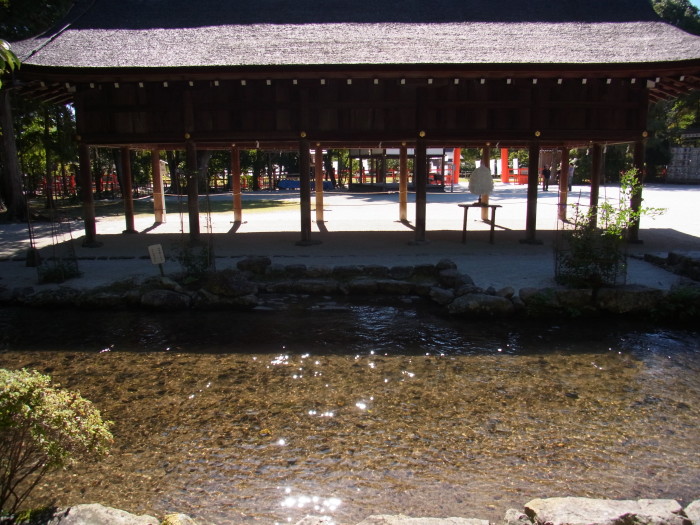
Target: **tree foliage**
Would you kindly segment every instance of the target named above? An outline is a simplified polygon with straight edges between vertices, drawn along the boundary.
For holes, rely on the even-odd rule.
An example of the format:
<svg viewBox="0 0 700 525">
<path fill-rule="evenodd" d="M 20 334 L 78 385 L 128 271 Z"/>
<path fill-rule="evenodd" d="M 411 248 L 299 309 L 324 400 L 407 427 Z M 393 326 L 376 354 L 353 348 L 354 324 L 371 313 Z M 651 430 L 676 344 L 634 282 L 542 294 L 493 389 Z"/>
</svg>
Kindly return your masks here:
<svg viewBox="0 0 700 525">
<path fill-rule="evenodd" d="M 664 20 L 692 34 L 700 35 L 700 19 L 698 9 L 687 0 L 652 0 L 652 5 L 657 14 Z"/>
<path fill-rule="evenodd" d="M 2 86 L 2 74 L 6 72 L 10 72 L 20 67 L 20 62 L 11 49 L 9 43 L 4 40 L 0 39 L 0 89 Z"/>
<path fill-rule="evenodd" d="M 32 490 L 49 470 L 61 468 L 77 460 L 106 454 L 112 441 L 112 436 L 109 430 L 110 423 L 103 420 L 99 412 L 90 401 L 84 399 L 77 393 L 52 386 L 50 377 L 34 371 L 11 371 L 0 368 L 0 510 L 12 513 L 16 511 Z"/>
<path fill-rule="evenodd" d="M 555 248 L 555 278 L 558 283 L 576 288 L 588 288 L 597 289 L 603 286 L 614 286 L 627 275 L 625 244 L 629 230 L 644 216 L 654 217 L 664 213 L 664 209 L 632 205 L 641 198 L 642 186 L 637 169 L 633 168 L 620 175 L 620 191 L 617 202 L 604 201 L 596 207 L 586 209 L 577 203 L 572 206 L 574 211 L 571 227 L 560 232 Z"/>
<path fill-rule="evenodd" d="M 0 34 L 6 39 L 12 41 L 27 38 L 49 28 L 58 18 L 64 14 L 74 1 L 70 0 L 0 0 Z"/>
</svg>

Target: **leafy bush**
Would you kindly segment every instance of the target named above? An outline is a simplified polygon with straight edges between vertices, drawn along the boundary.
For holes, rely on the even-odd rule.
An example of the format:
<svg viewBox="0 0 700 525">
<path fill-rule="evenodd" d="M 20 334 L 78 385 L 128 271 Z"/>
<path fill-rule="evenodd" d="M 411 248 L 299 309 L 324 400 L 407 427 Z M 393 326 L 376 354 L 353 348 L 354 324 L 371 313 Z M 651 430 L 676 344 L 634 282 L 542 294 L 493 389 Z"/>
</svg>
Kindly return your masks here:
<svg viewBox="0 0 700 525">
<path fill-rule="evenodd" d="M 113 438 L 109 430 L 110 423 L 103 420 L 99 412 L 90 401 L 83 399 L 80 394 L 52 386 L 50 377 L 34 371 L 11 371 L 0 368 L 0 511 L 14 513 L 46 473 L 52 470 L 61 468 L 77 460 L 106 454 Z"/>
<path fill-rule="evenodd" d="M 627 262 L 626 244 L 627 234 L 631 227 L 638 222 L 642 215 L 656 216 L 663 213 L 663 209 L 641 207 L 642 186 L 636 169 L 631 169 L 620 176 L 620 192 L 617 207 L 605 200 L 595 208 L 584 211 L 579 204 L 573 205 L 574 213 L 571 227 L 562 231 L 555 246 L 555 278 L 558 283 L 573 287 L 598 289 L 603 286 L 612 286 L 624 283 L 626 279 Z M 632 204 L 635 200 L 641 204 L 636 207 Z"/>
</svg>

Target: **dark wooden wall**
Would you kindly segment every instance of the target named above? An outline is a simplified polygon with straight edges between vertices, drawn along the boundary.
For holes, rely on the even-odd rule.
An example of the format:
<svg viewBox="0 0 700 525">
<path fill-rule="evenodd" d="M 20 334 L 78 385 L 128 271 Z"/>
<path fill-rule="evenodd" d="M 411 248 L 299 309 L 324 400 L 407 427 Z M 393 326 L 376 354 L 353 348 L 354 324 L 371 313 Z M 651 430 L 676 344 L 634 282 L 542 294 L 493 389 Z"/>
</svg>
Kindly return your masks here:
<svg viewBox="0 0 700 525">
<path fill-rule="evenodd" d="M 411 140 L 422 130 L 430 142 L 459 143 L 478 143 L 488 140 L 500 141 L 504 144 L 523 145 L 534 139 L 546 143 L 593 141 L 637 141 L 645 129 L 648 94 L 644 81 L 633 82 L 627 78 L 556 79 L 503 78 L 497 79 L 414 79 L 332 78 L 320 79 L 265 79 L 180 82 L 107 83 L 89 86 L 79 85 L 76 98 L 79 132 L 83 141 L 92 144 L 127 144 L 176 143 L 188 138 L 197 141 L 226 144 L 238 141 L 296 141 L 303 130 L 312 139 L 354 142 Z"/>
</svg>

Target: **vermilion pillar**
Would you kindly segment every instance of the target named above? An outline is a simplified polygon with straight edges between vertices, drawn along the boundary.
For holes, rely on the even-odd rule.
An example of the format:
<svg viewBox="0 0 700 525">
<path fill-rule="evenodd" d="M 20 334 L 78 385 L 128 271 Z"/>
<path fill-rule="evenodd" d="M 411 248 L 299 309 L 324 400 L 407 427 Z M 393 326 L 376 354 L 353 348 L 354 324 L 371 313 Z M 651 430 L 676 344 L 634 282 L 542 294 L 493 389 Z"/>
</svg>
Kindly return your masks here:
<svg viewBox="0 0 700 525">
<path fill-rule="evenodd" d="M 500 152 L 501 156 L 501 168 L 502 174 L 501 179 L 503 183 L 508 183 L 510 175 L 509 171 L 508 158 L 508 148 L 501 148 Z"/>
</svg>

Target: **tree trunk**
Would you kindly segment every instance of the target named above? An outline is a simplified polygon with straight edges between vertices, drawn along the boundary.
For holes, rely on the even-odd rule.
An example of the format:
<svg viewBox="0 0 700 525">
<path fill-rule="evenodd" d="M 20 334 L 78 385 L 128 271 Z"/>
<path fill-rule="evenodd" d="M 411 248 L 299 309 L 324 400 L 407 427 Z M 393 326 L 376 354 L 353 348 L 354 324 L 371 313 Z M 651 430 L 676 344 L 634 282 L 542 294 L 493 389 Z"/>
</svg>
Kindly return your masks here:
<svg viewBox="0 0 700 525">
<path fill-rule="evenodd" d="M 4 219 L 8 221 L 23 221 L 27 219 L 27 207 L 25 198 L 22 188 L 22 183 L 17 153 L 10 101 L 9 91 L 0 89 L 0 128 L 2 132 L 3 171 L 0 181 L 0 192 L 7 208 Z"/>
</svg>

